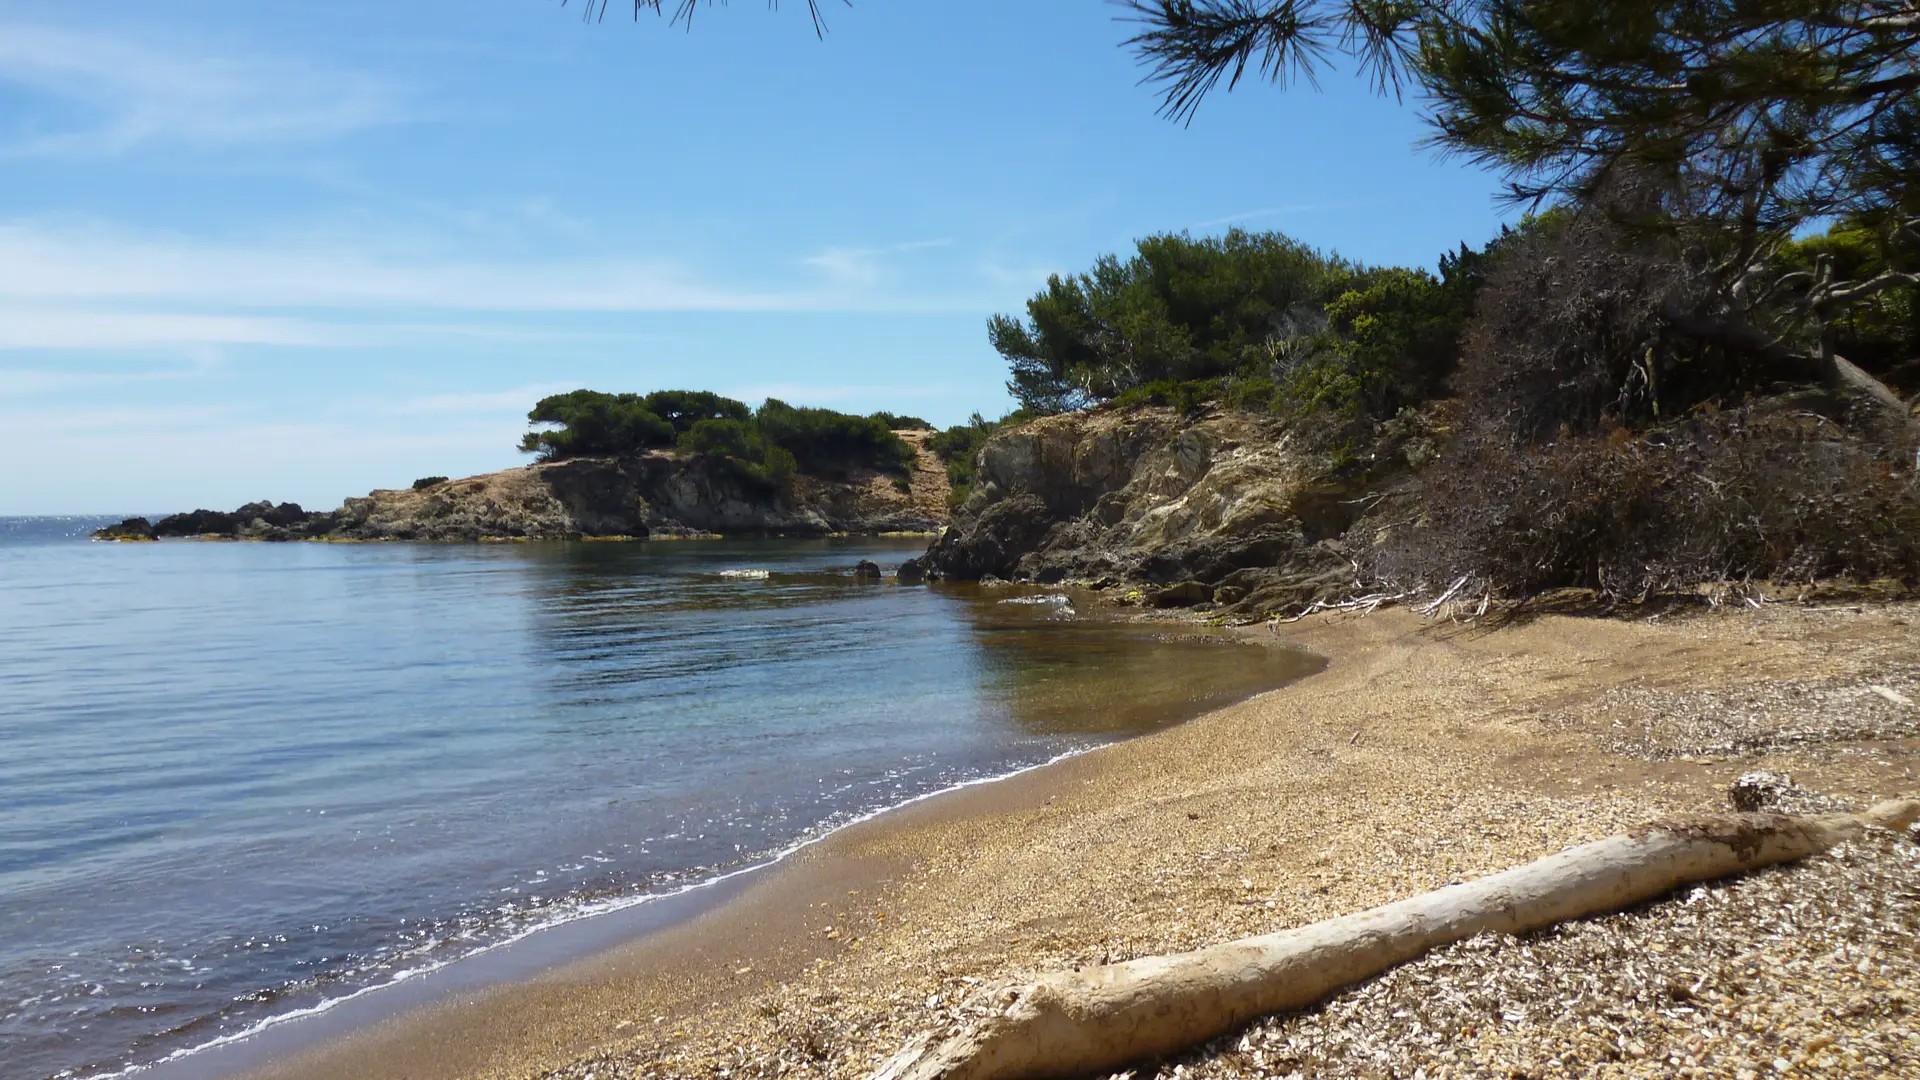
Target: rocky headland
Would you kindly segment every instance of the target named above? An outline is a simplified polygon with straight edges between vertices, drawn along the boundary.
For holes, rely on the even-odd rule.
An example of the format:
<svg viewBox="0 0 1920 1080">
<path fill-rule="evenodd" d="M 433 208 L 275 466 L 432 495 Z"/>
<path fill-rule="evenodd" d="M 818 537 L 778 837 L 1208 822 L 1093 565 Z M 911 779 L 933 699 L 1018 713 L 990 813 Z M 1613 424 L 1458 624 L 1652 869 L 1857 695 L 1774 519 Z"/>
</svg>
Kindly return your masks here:
<svg viewBox="0 0 1920 1080">
<path fill-rule="evenodd" d="M 717 534 L 797 536 L 934 532 L 946 524 L 948 483 L 941 463 L 923 448 L 926 431 L 899 432 L 919 455 L 909 476 L 857 469 L 838 476 L 796 475 L 787 489 L 759 479 L 718 455 L 685 455 L 662 450 L 631 456 L 575 457 L 458 479 L 428 478 L 409 488 L 376 490 L 328 511 L 309 511 L 294 503 L 254 502 L 230 511 L 195 510 L 154 520 L 131 519 L 96 533 L 99 539 L 130 540 L 181 537 L 254 540 L 455 541 L 603 538 L 668 538 Z"/>
</svg>

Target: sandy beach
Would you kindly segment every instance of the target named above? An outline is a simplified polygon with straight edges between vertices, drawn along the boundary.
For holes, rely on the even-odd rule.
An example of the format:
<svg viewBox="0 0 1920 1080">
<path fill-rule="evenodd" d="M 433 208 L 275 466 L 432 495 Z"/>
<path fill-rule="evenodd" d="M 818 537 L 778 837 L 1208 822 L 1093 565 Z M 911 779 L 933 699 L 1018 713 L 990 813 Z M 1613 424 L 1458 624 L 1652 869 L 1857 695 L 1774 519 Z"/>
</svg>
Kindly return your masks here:
<svg viewBox="0 0 1920 1080">
<path fill-rule="evenodd" d="M 614 1077 L 861 1076 L 979 984 L 1011 975 L 1182 949 L 1320 920 L 1500 869 L 1667 815 L 1724 809 L 1726 784 L 1755 768 L 1786 773 L 1828 806 L 1920 792 L 1920 606 L 1776 606 L 1633 620 L 1541 616 L 1492 630 L 1386 610 L 1364 617 L 1324 615 L 1254 634 L 1328 657 L 1324 673 L 1172 729 L 910 807 L 843 831 L 793 857 L 717 910 L 577 964 L 426 1007 L 250 1074 L 263 1080 Z M 1519 942 L 1462 942 L 1296 1016 L 1280 1018 L 1135 1074 L 1416 1076 L 1920 1075 L 1920 859 L 1913 839 L 1883 836 L 1794 868 L 1766 872 Z"/>
</svg>

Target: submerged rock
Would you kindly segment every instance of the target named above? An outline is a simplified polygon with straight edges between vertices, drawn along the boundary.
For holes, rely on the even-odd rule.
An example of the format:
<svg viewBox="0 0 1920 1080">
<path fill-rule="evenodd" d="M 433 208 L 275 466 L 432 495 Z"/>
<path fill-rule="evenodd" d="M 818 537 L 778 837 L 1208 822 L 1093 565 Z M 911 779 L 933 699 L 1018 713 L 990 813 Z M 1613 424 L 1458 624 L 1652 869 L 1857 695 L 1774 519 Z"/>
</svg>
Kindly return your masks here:
<svg viewBox="0 0 1920 1080">
<path fill-rule="evenodd" d="M 910 558 L 901 564 L 896 573 L 896 582 L 903 585 L 910 585 L 921 584 L 925 582 L 926 576 L 922 561 L 918 558 Z"/>
<path fill-rule="evenodd" d="M 883 575 L 880 567 L 874 562 L 867 560 L 862 560 L 856 564 L 854 571 L 855 578 L 864 582 L 876 582 L 882 580 Z"/>
</svg>

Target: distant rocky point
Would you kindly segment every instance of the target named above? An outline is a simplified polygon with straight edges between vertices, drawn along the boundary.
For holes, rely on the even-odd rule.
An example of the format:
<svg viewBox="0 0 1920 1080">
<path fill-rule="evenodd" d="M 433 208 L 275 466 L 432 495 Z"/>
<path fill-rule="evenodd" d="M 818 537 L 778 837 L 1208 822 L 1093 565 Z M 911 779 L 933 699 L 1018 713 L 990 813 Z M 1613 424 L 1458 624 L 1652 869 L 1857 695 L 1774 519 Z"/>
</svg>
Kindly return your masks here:
<svg viewBox="0 0 1920 1080">
<path fill-rule="evenodd" d="M 621 457 L 577 457 L 460 479 L 431 478 L 410 488 L 377 490 L 329 511 L 308 511 L 296 503 L 253 502 L 229 512 L 200 509 L 151 521 L 135 518 L 95 532 L 96 540 L 138 540 L 181 537 L 275 541 L 306 540 L 357 541 L 398 540 L 459 541 L 601 537 L 663 538 L 706 535 L 790 535 L 929 533 L 945 527 L 949 486 L 944 465 L 923 446 L 927 432 L 901 432 L 919 454 L 914 470 L 904 481 L 892 474 L 857 469 L 837 477 L 798 475 L 784 488 L 743 473 L 723 457 L 657 452 Z"/>
</svg>

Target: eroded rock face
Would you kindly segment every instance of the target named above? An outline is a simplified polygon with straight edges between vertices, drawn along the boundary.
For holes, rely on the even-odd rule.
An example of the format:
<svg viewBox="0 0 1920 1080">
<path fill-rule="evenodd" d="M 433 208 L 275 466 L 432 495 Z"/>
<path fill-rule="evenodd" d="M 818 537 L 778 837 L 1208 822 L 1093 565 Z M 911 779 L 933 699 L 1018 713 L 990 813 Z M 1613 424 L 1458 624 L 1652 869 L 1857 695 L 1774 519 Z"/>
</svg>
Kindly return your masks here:
<svg viewBox="0 0 1920 1080">
<path fill-rule="evenodd" d="M 1138 583 L 1148 587 L 1154 603 L 1169 606 L 1213 602 L 1258 606 L 1280 587 L 1317 589 L 1316 578 L 1346 565 L 1335 542 L 1354 517 L 1323 458 L 1293 447 L 1282 424 L 1267 415 L 1220 411 L 1190 422 L 1168 408 L 1100 411 L 1044 418 L 995 437 L 981 449 L 974 490 L 926 557 L 929 576 L 972 581 L 988 576 L 1043 582 Z"/>
</svg>

